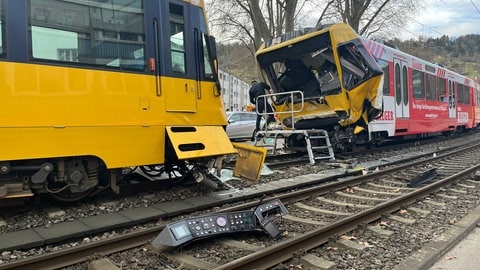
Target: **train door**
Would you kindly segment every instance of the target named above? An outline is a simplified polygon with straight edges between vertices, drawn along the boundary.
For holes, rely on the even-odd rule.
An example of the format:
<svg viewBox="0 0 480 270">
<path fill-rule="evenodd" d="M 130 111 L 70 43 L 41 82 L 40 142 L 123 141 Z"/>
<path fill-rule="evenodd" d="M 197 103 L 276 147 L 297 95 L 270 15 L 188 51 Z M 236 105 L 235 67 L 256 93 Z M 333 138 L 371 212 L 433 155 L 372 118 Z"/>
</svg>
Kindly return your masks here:
<svg viewBox="0 0 480 270">
<path fill-rule="evenodd" d="M 168 38 L 160 41 L 159 56 L 164 59 L 165 76 L 162 80 L 162 84 L 161 91 L 165 98 L 166 105 L 166 110 L 170 112 L 196 112 L 197 83 L 197 69 L 194 45 L 194 36 L 192 23 L 190 19 L 190 7 L 188 3 L 180 0 L 173 0 L 162 3 L 166 12 L 162 13 L 166 16 L 168 23 L 164 24 L 164 33 L 168 33 Z"/>
<path fill-rule="evenodd" d="M 453 119 L 456 118 L 456 105 L 454 91 L 454 82 L 452 78 L 449 78 L 448 81 L 448 90 L 449 114 L 449 118 Z"/>
<path fill-rule="evenodd" d="M 215 42 L 213 38 L 208 35 L 207 23 L 203 15 L 203 11 L 199 8 L 193 8 L 192 11 L 192 20 L 196 22 L 193 31 L 194 35 L 195 55 L 195 66 L 196 74 L 197 90 L 196 95 L 197 99 L 202 99 L 202 82 L 208 81 L 213 82 L 219 81 L 215 77 L 213 59 L 216 59 L 216 49 L 214 48 Z M 220 87 L 218 86 L 219 91 L 220 91 Z M 219 92 L 217 96 L 221 94 Z"/>
<path fill-rule="evenodd" d="M 394 59 L 394 78 L 395 100 L 395 112 L 396 118 L 409 118 L 410 114 L 409 113 L 409 102 L 408 89 L 407 62 L 403 61 L 399 59 Z"/>
</svg>

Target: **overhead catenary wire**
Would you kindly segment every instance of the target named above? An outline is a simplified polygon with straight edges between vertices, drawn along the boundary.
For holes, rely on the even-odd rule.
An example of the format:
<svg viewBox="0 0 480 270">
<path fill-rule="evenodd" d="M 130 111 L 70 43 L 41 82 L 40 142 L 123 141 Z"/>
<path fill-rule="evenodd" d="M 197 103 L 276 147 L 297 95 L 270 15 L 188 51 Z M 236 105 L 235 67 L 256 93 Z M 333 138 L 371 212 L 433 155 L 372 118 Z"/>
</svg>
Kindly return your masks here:
<svg viewBox="0 0 480 270">
<path fill-rule="evenodd" d="M 471 3 L 479 14 L 480 14 L 480 10 L 478 8 L 472 0 L 470 0 Z"/>
</svg>

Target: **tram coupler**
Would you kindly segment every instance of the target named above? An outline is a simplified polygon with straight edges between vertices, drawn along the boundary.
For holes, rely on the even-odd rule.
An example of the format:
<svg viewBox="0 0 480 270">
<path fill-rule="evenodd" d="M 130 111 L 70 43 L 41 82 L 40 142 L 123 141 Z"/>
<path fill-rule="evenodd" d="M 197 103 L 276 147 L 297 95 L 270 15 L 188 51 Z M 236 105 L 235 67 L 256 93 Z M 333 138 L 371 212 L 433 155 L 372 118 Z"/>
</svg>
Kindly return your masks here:
<svg viewBox="0 0 480 270">
<path fill-rule="evenodd" d="M 212 176 L 212 174 L 198 171 L 194 171 L 192 175 L 193 175 L 196 182 L 205 186 L 209 188 L 214 190 L 218 189 L 218 184 L 208 177 L 211 176 Z"/>
</svg>

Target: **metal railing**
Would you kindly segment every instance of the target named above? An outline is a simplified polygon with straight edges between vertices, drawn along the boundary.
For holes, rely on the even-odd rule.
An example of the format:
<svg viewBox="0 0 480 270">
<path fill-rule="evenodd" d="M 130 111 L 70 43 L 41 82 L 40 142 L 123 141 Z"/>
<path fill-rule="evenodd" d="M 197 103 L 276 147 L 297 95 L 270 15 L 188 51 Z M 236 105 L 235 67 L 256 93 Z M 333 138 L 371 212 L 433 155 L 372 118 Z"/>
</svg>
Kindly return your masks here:
<svg viewBox="0 0 480 270">
<path fill-rule="evenodd" d="M 302 91 L 296 90 L 297 91 L 284 92 L 280 93 L 268 94 L 258 96 L 256 100 L 256 113 L 263 116 L 265 120 L 268 119 L 268 115 L 290 114 L 290 118 L 292 125 L 292 130 L 295 130 L 294 123 L 294 114 L 300 112 L 304 109 L 304 96 Z M 285 111 L 274 111 L 270 113 L 266 111 L 268 101 L 269 99 L 273 101 L 282 100 L 291 101 L 292 105 L 289 110 Z M 295 110 L 293 104 L 293 100 L 300 100 L 301 104 L 300 108 Z M 264 111 L 259 113 L 258 108 L 258 100 L 263 100 L 263 105 Z M 268 127 L 265 124 L 264 130 L 266 131 Z"/>
<path fill-rule="evenodd" d="M 273 143 L 262 145 L 265 146 L 271 146 L 273 154 L 275 155 L 277 147 L 277 143 L 278 139 L 287 137 L 293 134 L 301 134 L 305 138 L 306 144 L 306 149 L 308 153 L 310 164 L 315 164 L 315 159 L 335 159 L 333 149 L 330 143 L 328 132 L 322 129 L 298 130 L 295 129 L 295 120 L 294 122 L 295 113 L 301 112 L 304 108 L 304 96 L 302 91 L 297 90 L 295 91 L 285 92 L 281 93 L 267 94 L 257 97 L 256 104 L 256 113 L 263 116 L 266 121 L 270 115 L 290 114 L 291 129 L 275 129 L 269 130 L 268 121 L 267 121 L 262 130 L 257 131 L 254 138 L 254 144 L 257 145 L 259 135 L 260 136 L 273 138 Z M 276 102 L 285 100 L 285 103 L 292 103 L 288 110 L 267 112 L 267 103 L 269 99 Z M 328 154 L 320 157 L 315 157 L 313 151 L 314 150 L 319 150 L 322 149 L 328 149 Z M 325 140 L 325 146 L 312 146 L 311 139 L 320 140 Z M 263 112 L 258 112 L 258 101 L 264 102 Z M 302 104 L 296 109 L 294 107 L 294 102 Z"/>
</svg>

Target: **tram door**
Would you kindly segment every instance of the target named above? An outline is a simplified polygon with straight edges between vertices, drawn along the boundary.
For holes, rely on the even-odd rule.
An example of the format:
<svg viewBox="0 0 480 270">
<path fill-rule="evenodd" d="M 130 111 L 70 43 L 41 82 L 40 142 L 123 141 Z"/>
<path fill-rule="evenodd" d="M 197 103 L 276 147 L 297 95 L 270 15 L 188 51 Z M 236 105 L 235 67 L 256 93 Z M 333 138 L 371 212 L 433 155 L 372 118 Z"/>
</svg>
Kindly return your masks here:
<svg viewBox="0 0 480 270">
<path fill-rule="evenodd" d="M 178 0 L 172 0 L 170 1 L 162 1 L 164 13 L 168 19 L 168 23 L 163 24 L 159 27 L 164 27 L 165 38 L 159 41 L 160 45 L 158 49 L 160 57 L 163 57 L 166 61 L 165 71 L 166 77 L 162 78 L 161 95 L 165 96 L 167 111 L 174 112 L 196 112 L 197 91 L 199 91 L 196 77 L 198 76 L 194 44 L 193 20 L 191 16 L 191 6 L 186 2 Z"/>
<path fill-rule="evenodd" d="M 449 107 L 448 105 L 449 111 L 449 118 L 453 119 L 456 118 L 456 105 L 454 91 L 454 82 L 452 78 L 449 78 L 448 83 L 448 97 Z"/>
<path fill-rule="evenodd" d="M 399 59 L 394 59 L 394 76 L 395 98 L 395 112 L 396 118 L 409 118 L 410 114 L 409 113 L 409 106 L 408 85 L 408 81 L 407 62 L 403 61 Z"/>
</svg>

